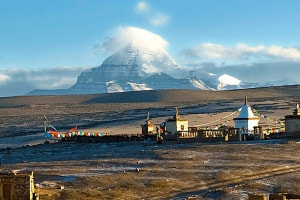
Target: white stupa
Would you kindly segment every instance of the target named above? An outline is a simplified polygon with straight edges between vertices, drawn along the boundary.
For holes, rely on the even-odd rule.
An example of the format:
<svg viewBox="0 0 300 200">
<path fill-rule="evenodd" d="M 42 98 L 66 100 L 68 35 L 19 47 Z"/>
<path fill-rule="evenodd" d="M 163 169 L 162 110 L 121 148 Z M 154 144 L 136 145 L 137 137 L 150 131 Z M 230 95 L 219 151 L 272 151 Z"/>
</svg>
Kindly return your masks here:
<svg viewBox="0 0 300 200">
<path fill-rule="evenodd" d="M 245 101 L 241 108 L 239 116 L 233 119 L 235 124 L 235 128 L 243 129 L 242 130 L 242 134 L 250 134 L 254 132 L 254 127 L 258 126 L 259 118 L 260 117 L 255 116 L 252 111 L 250 105 L 248 105 L 248 100 L 246 95 L 245 97 Z"/>
</svg>

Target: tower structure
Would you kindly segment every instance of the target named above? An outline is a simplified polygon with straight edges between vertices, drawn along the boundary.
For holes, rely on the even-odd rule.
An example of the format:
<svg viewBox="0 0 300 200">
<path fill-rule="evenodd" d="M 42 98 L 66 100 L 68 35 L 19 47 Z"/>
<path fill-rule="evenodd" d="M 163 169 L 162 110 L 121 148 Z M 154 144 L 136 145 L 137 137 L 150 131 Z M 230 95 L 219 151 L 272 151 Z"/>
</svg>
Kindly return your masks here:
<svg viewBox="0 0 300 200">
<path fill-rule="evenodd" d="M 285 116 L 285 129 L 286 133 L 287 133 L 292 136 L 296 136 L 299 137 L 300 129 L 300 112 L 299 103 L 296 103 L 296 107 L 293 111 L 293 115 L 289 115 Z"/>
<path fill-rule="evenodd" d="M 147 118 L 145 122 L 146 122 L 145 124 L 141 125 L 142 130 L 142 134 L 145 135 L 149 135 L 154 134 L 154 125 L 151 121 L 150 119 L 150 115 L 148 111 L 148 113 Z"/>
<path fill-rule="evenodd" d="M 255 116 L 253 113 L 250 105 L 248 105 L 248 98 L 246 95 L 245 98 L 244 103 L 241 108 L 239 116 L 233 119 L 235 124 L 234 127 L 237 128 L 242 129 L 241 135 L 242 134 L 253 134 L 254 130 L 254 127 L 258 127 L 259 117 Z"/>
</svg>

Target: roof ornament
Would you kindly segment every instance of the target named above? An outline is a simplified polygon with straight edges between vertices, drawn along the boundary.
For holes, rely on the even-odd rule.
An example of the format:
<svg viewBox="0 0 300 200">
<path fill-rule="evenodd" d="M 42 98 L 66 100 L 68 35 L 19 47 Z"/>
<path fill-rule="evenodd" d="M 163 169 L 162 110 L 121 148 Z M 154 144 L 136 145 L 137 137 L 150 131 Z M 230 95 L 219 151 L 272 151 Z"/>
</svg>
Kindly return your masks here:
<svg viewBox="0 0 300 200">
<path fill-rule="evenodd" d="M 179 119 L 179 116 L 178 107 L 175 107 L 175 114 L 173 116 L 174 121 L 175 120 Z"/>
<path fill-rule="evenodd" d="M 248 104 L 248 98 L 246 94 L 245 99 L 245 103 L 243 104 Z"/>
</svg>

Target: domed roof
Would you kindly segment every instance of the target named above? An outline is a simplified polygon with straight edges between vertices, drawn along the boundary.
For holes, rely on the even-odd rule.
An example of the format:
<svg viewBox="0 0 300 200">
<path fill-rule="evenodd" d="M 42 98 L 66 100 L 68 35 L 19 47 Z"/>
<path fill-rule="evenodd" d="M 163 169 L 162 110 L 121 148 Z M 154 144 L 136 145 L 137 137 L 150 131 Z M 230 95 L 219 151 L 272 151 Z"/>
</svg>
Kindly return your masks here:
<svg viewBox="0 0 300 200">
<path fill-rule="evenodd" d="M 245 102 L 242 106 L 240 110 L 240 113 L 238 117 L 233 120 L 240 119 L 258 119 L 258 117 L 253 114 L 252 110 L 250 105 L 248 105 L 248 100 L 246 95 L 245 98 Z"/>
<path fill-rule="evenodd" d="M 236 118 L 251 118 L 256 117 L 253 113 L 251 109 L 251 108 L 252 107 L 247 104 L 243 104 L 241 108 L 241 110 L 239 116 Z"/>
</svg>

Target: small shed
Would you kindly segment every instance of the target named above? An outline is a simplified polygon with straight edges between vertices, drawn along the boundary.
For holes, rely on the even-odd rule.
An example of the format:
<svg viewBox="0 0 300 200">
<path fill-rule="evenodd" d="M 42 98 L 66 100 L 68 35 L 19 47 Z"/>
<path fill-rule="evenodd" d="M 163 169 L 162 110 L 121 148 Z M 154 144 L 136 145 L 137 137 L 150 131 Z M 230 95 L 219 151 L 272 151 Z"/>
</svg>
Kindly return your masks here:
<svg viewBox="0 0 300 200">
<path fill-rule="evenodd" d="M 39 196 L 35 193 L 34 188 L 34 179 L 33 172 L 19 172 L 14 170 L 10 171 L 5 171 L 1 170 L 0 173 L 0 200 L 37 200 Z"/>
<path fill-rule="evenodd" d="M 248 105 L 248 99 L 246 95 L 244 103 L 241 108 L 239 116 L 233 119 L 234 121 L 235 126 L 233 127 L 236 128 L 241 129 L 241 134 L 246 134 L 244 135 L 253 134 L 254 132 L 254 127 L 258 127 L 259 117 L 255 116 L 253 113 L 250 105 Z"/>
</svg>

